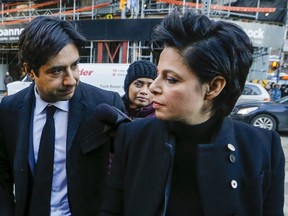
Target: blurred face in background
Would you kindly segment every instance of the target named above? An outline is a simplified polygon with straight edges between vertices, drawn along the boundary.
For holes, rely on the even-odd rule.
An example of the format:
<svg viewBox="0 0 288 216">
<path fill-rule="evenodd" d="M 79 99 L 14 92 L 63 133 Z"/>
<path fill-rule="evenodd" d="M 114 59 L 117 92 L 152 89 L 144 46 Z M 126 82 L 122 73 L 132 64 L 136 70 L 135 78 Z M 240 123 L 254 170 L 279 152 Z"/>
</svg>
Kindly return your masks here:
<svg viewBox="0 0 288 216">
<path fill-rule="evenodd" d="M 68 44 L 55 56 L 51 57 L 46 63 L 39 68 L 39 72 L 38 77 L 32 69 L 30 76 L 35 82 L 36 88 L 39 95 L 41 99 L 47 102 L 65 101 L 71 99 L 79 82 L 79 70 L 78 66 L 79 60 L 79 55 L 77 47 L 73 44 Z"/>
<path fill-rule="evenodd" d="M 131 109 L 135 109 L 144 107 L 150 105 L 152 102 L 152 94 L 149 89 L 149 87 L 153 81 L 153 79 L 149 78 L 142 77 L 135 80 L 131 83 L 129 87 L 128 92 L 129 102 L 130 100 L 129 106 Z"/>
<path fill-rule="evenodd" d="M 204 98 L 209 84 L 201 84 L 195 74 L 186 65 L 182 56 L 178 53 L 178 49 L 167 47 L 161 53 L 158 65 L 158 76 L 150 86 L 150 90 L 153 94 L 153 107 L 155 110 L 156 117 L 163 120 L 171 120 L 178 121 L 193 125 L 202 123 L 209 119 L 211 116 L 209 109 L 212 103 Z"/>
</svg>

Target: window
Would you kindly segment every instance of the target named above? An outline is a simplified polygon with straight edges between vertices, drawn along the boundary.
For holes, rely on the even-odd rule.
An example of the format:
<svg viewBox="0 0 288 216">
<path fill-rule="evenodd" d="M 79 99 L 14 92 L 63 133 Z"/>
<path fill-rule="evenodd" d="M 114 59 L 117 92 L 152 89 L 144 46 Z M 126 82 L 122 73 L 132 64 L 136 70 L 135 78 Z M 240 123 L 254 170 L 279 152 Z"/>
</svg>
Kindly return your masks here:
<svg viewBox="0 0 288 216">
<path fill-rule="evenodd" d="M 244 89 L 242 93 L 244 95 L 261 95 L 261 91 L 257 86 L 251 85 L 245 85 Z"/>
</svg>

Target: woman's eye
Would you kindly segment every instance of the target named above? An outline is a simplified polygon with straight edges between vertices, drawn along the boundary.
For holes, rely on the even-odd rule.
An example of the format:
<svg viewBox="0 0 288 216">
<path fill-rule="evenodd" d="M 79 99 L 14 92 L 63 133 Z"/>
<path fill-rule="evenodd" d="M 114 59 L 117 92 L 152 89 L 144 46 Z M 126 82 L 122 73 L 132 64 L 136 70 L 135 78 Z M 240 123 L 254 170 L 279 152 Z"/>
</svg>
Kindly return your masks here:
<svg viewBox="0 0 288 216">
<path fill-rule="evenodd" d="M 169 77 L 167 77 L 167 81 L 172 84 L 177 83 L 179 81 L 177 79 Z"/>
<path fill-rule="evenodd" d="M 142 87 L 142 84 L 140 83 L 135 83 L 135 87 L 140 88 Z"/>
</svg>

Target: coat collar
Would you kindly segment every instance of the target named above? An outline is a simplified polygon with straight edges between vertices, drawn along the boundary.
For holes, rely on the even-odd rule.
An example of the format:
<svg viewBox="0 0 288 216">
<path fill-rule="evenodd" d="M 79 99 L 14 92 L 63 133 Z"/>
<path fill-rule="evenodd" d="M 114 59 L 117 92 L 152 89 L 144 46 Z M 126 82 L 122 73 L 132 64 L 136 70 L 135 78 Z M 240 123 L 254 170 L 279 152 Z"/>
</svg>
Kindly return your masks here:
<svg viewBox="0 0 288 216">
<path fill-rule="evenodd" d="M 73 97 L 70 99 L 69 104 L 69 112 L 68 121 L 67 140 L 67 152 L 71 149 L 72 145 L 72 142 L 75 136 L 81 120 L 82 119 L 84 114 L 87 107 L 87 105 L 85 102 L 85 94 L 83 90 L 83 84 L 80 82 L 74 93 Z"/>
<path fill-rule="evenodd" d="M 30 169 L 28 163 L 29 139 L 30 121 L 34 105 L 35 100 L 34 93 L 34 82 L 25 90 L 21 93 L 23 94 L 22 99 L 17 107 L 19 115 L 17 116 L 18 120 L 18 125 L 17 136 L 18 138 L 16 142 L 15 158 L 14 163 L 14 174 L 15 182 L 18 182 L 15 186 L 16 194 L 20 195 L 15 199 L 17 199 L 16 204 L 17 205 L 16 209 L 20 211 L 24 211 L 25 207 L 27 203 L 27 199 L 29 184 L 28 180 L 29 178 Z M 17 212 L 15 214 L 24 215 L 23 212 Z"/>
<path fill-rule="evenodd" d="M 232 163 L 229 161 L 229 157 L 232 153 L 236 158 L 239 158 L 237 147 L 235 152 L 231 151 L 228 146 L 228 144 L 237 145 L 234 136 L 235 134 L 233 121 L 229 118 L 224 118 L 220 128 L 214 135 L 210 144 L 198 144 L 198 149 L 197 153 L 196 166 L 197 173 L 196 173 L 199 191 L 204 215 L 223 215 L 223 213 L 232 212 L 240 208 L 235 200 L 236 200 L 239 195 L 238 189 L 233 189 L 230 184 L 233 180 L 238 181 L 239 163 Z M 174 137 L 168 134 L 165 144 L 165 155 L 170 157 L 160 161 L 163 162 L 162 169 L 167 175 L 166 181 L 162 180 L 165 184 L 165 191 L 163 211 L 161 215 L 165 215 L 169 195 L 170 191 L 173 162 L 175 150 L 175 142 Z M 223 202 L 230 202 L 229 208 L 219 208 L 219 206 L 223 206 Z M 168 167 L 163 164 L 169 164 Z M 215 197 L 216 194 L 219 197 Z"/>
<path fill-rule="evenodd" d="M 198 145 L 198 152 L 196 166 L 198 187 L 201 199 L 202 207 L 204 215 L 222 215 L 234 213 L 239 210 L 238 202 L 236 201 L 239 197 L 239 188 L 233 188 L 232 182 L 240 182 L 239 175 L 240 166 L 239 161 L 239 151 L 235 137 L 234 124 L 230 118 L 225 118 L 220 129 L 216 134 L 210 144 L 204 144 Z M 218 208 L 227 202 L 230 204 L 225 207 L 227 208 Z M 231 162 L 231 157 L 235 158 L 235 161 Z M 232 145 L 235 148 L 231 148 Z"/>
<path fill-rule="evenodd" d="M 80 122 L 85 112 L 84 112 L 87 106 L 85 102 L 85 94 L 83 90 L 83 84 L 80 82 L 74 93 L 73 97 L 69 101 L 69 114 L 68 119 L 67 142 L 67 150 L 71 149 L 72 141 L 74 138 Z M 29 128 L 27 122 L 30 122 L 30 118 L 32 114 L 34 107 L 35 99 L 34 92 L 34 88 L 35 84 L 33 82 L 27 89 L 22 101 L 18 106 L 19 112 L 23 114 L 19 116 L 19 137 L 25 138 L 17 141 L 21 142 L 25 139 L 28 143 L 29 137 Z M 17 146 L 22 146 L 21 143 L 17 143 Z M 20 155 L 23 155 L 20 150 Z"/>
</svg>

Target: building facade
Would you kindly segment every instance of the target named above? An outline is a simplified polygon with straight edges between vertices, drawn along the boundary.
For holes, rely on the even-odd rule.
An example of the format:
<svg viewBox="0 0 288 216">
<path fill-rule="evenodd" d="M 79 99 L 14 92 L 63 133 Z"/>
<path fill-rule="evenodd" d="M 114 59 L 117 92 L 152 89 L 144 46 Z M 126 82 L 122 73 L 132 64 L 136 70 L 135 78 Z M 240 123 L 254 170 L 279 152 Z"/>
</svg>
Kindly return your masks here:
<svg viewBox="0 0 288 216">
<path fill-rule="evenodd" d="M 185 0 L 181 1 L 171 0 L 121 0 L 117 1 L 101 0 L 62 0 L 40 1 L 2 0 L 0 3 L 1 10 L 0 19 L 0 80 L 8 70 L 13 75 L 14 79 L 18 78 L 20 74 L 17 64 L 18 38 L 21 32 L 28 22 L 36 16 L 42 15 L 57 16 L 63 19 L 73 22 L 78 29 L 85 35 L 89 42 L 85 48 L 81 52 L 81 63 L 130 63 L 139 59 L 147 59 L 157 64 L 157 57 L 151 50 L 150 37 L 154 27 L 159 23 L 164 16 L 172 11 L 176 10 L 182 13 L 188 10 L 192 10 L 198 13 L 202 13 L 207 15 L 214 19 L 221 19 L 241 25 L 252 40 L 255 49 L 254 56 L 254 62 L 249 75 L 249 79 L 265 79 L 271 66 L 269 56 L 274 55 L 279 56 L 279 68 L 284 71 L 288 67 L 287 16 L 287 2 L 279 0 L 269 4 L 268 1 L 254 0 Z M 0 91 L 4 87 L 0 84 Z M 159 47 L 151 47 L 155 50 Z"/>
</svg>

